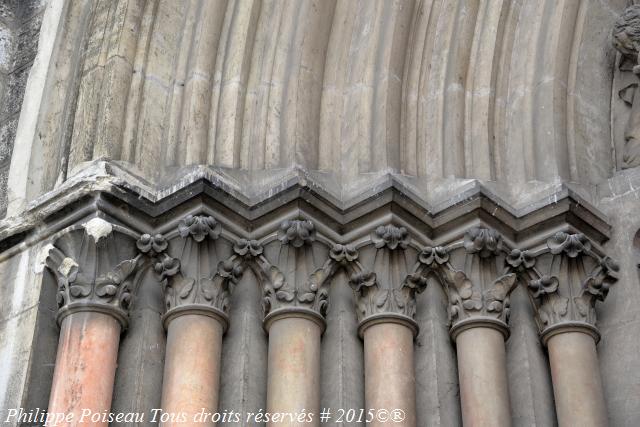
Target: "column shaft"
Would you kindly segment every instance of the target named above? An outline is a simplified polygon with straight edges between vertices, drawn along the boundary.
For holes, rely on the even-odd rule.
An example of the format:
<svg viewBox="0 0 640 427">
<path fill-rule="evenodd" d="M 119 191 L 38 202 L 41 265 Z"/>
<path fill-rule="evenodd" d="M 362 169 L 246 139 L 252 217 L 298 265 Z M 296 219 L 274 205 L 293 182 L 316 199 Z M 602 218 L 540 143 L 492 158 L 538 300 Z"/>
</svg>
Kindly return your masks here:
<svg viewBox="0 0 640 427">
<path fill-rule="evenodd" d="M 364 330 L 365 386 L 365 402 L 367 410 L 386 410 L 391 411 L 399 409 L 404 412 L 404 421 L 398 423 L 392 421 L 382 422 L 378 418 L 367 424 L 372 427 L 383 426 L 393 424 L 399 426 L 416 426 L 416 408 L 414 362 L 414 331 L 405 325 L 389 322 L 371 325 Z"/>
<path fill-rule="evenodd" d="M 203 410 L 211 414 L 217 411 L 219 390 L 220 367 L 223 326 L 217 319 L 208 316 L 197 314 L 185 314 L 174 318 L 168 323 L 168 328 L 162 397 L 162 410 L 168 414 L 177 414 L 182 413 L 186 415 L 187 424 L 192 424 L 197 421 L 199 425 L 215 425 L 210 416 L 206 420 L 194 420 L 195 416 Z M 161 426 L 185 425 L 184 421 L 172 418 L 160 422 Z"/>
<path fill-rule="evenodd" d="M 495 329 L 484 327 L 475 327 L 460 332 L 456 337 L 458 366 L 463 422 L 465 427 L 504 426 L 511 426 L 511 421 L 509 395 L 506 371 L 506 358 L 503 334 Z"/>
<path fill-rule="evenodd" d="M 112 316 L 96 312 L 76 312 L 65 317 L 62 321 L 55 369 L 48 411 L 52 413 L 73 414 L 73 422 L 55 425 L 78 425 L 107 426 L 108 422 L 92 422 L 89 414 L 97 414 L 110 411 L 114 384 L 121 327 L 119 322 Z"/>
<path fill-rule="evenodd" d="M 267 423 L 268 426 L 307 427 L 319 426 L 320 366 L 320 357 L 321 327 L 317 322 L 301 317 L 285 317 L 273 321 L 268 328 L 269 332 L 267 412 L 272 413 L 301 414 L 303 410 L 313 414 L 313 422 L 286 421 Z"/>
<path fill-rule="evenodd" d="M 589 334 L 581 332 L 567 332 L 554 335 L 549 338 L 547 344 L 548 348 L 557 414 L 560 427 L 570 426 L 595 427 L 600 427 L 608 425 L 598 360 L 594 338 Z"/>
</svg>

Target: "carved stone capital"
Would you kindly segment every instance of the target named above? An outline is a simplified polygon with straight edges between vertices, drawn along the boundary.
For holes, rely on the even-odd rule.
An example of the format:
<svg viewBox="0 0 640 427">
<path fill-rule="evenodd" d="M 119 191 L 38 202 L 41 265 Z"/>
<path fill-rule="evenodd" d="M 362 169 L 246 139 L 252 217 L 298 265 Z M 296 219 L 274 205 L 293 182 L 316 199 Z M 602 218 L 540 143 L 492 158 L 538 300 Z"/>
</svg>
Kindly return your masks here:
<svg viewBox="0 0 640 427">
<path fill-rule="evenodd" d="M 258 277 L 263 291 L 263 309 L 265 328 L 268 330 L 271 323 L 276 319 L 284 317 L 305 317 L 318 322 L 324 329 L 324 319 L 327 310 L 328 284 L 330 278 L 340 265 L 333 254 L 327 258 L 326 249 L 316 239 L 315 225 L 309 220 L 298 219 L 284 221 L 281 225 L 276 239 L 272 244 L 277 246 L 270 258 L 266 256 L 266 251 L 259 242 L 242 240 L 235 245 L 236 254 L 250 261 L 250 265 Z"/>
<path fill-rule="evenodd" d="M 617 280 L 619 267 L 610 257 L 599 255 L 593 251 L 591 242 L 582 234 L 570 234 L 563 232 L 558 232 L 547 240 L 545 247 L 536 252 L 531 251 L 517 253 L 513 251 L 509 258 L 511 264 L 525 279 L 535 311 L 536 319 L 543 342 L 545 345 L 550 336 L 569 330 L 581 330 L 593 336 L 595 340 L 599 341 L 599 334 L 596 328 L 595 302 L 604 300 L 612 284 Z M 529 260 L 518 263 L 516 259 Z"/>
<path fill-rule="evenodd" d="M 405 253 L 411 240 L 405 227 L 400 227 L 391 224 L 378 227 L 371 235 L 371 244 L 362 250 L 371 250 L 375 252 L 370 265 L 363 265 L 358 259 L 358 253 L 353 247 L 339 245 L 333 248 L 332 255 L 347 268 L 350 278 L 349 283 L 355 294 L 360 337 L 362 337 L 366 328 L 377 323 L 400 323 L 410 328 L 417 336 L 418 326 L 415 320 L 416 303 L 415 298 L 417 293 L 422 292 L 426 286 L 426 278 L 412 273 Z"/>
<path fill-rule="evenodd" d="M 93 218 L 87 222 L 70 230 L 55 240 L 54 244 L 49 247 L 46 265 L 56 278 L 58 289 L 57 296 L 58 310 L 57 319 L 60 324 L 65 316 L 76 312 L 90 311 L 108 314 L 116 318 L 124 330 L 128 322 L 128 311 L 132 298 L 132 283 L 139 266 L 140 255 L 136 255 L 134 234 L 99 218 Z"/>
<path fill-rule="evenodd" d="M 220 238 L 221 230 L 220 224 L 212 217 L 203 215 L 189 215 L 179 222 L 177 232 L 170 233 L 171 239 L 161 235 L 151 236 L 145 233 L 137 242 L 138 249 L 152 259 L 154 272 L 158 277 L 163 289 L 166 312 L 163 319 L 166 328 L 174 317 L 186 314 L 196 314 L 210 316 L 220 321 L 226 330 L 228 323 L 229 301 L 234 287 L 243 273 L 243 257 L 231 251 L 231 244 Z"/>
<path fill-rule="evenodd" d="M 475 227 L 467 231 L 461 241 L 457 241 L 445 247 L 425 247 L 418 257 L 419 265 L 418 272 L 423 278 L 433 273 L 445 287 L 449 303 L 448 310 L 451 323 L 451 334 L 454 339 L 461 331 L 478 326 L 489 327 L 499 330 L 507 338 L 509 331 L 508 327 L 509 309 L 509 297 L 516 285 L 516 275 L 510 272 L 505 263 L 505 253 L 501 235 L 491 228 Z"/>
</svg>

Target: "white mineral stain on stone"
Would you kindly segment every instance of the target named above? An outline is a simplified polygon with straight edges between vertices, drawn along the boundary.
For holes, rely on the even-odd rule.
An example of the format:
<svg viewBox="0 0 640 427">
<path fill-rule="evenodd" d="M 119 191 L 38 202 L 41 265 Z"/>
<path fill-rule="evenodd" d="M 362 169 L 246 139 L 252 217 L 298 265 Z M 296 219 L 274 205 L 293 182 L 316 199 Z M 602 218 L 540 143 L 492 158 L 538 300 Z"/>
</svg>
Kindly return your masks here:
<svg viewBox="0 0 640 427">
<path fill-rule="evenodd" d="M 78 264 L 72 259 L 68 257 L 65 257 L 58 268 L 58 271 L 65 276 L 69 276 L 69 274 L 74 267 L 77 268 Z"/>
<path fill-rule="evenodd" d="M 94 238 L 95 242 L 98 242 L 102 238 L 108 236 L 112 231 L 112 225 L 108 222 L 100 218 L 94 218 L 89 221 L 82 226 L 86 229 L 86 233 Z"/>
</svg>

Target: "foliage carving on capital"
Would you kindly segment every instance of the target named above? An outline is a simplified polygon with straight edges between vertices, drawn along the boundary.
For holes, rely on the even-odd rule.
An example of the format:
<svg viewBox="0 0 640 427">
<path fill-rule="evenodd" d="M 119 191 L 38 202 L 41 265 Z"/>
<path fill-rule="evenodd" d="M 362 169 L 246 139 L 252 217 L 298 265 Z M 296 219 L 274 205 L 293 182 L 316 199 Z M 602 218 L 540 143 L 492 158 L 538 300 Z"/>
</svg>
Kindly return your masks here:
<svg viewBox="0 0 640 427">
<path fill-rule="evenodd" d="M 376 251 L 370 265 L 363 265 L 358 259 L 358 252 L 353 248 L 348 246 L 340 250 L 350 278 L 349 283 L 355 294 L 358 319 L 361 325 L 371 317 L 388 316 L 403 318 L 409 323 L 414 324 L 416 309 L 416 294 L 425 290 L 427 283 L 426 278 L 412 270 L 408 263 L 406 251 L 409 245 L 410 237 L 406 228 L 390 224 L 376 228 L 371 236 L 372 250 Z"/>
<path fill-rule="evenodd" d="M 520 256 L 536 260 L 514 266 L 514 270 L 523 277 L 526 282 L 531 300 L 533 304 L 540 333 L 544 336 L 548 331 L 563 325 L 571 325 L 582 324 L 595 331 L 596 320 L 595 305 L 596 301 L 604 301 L 611 286 L 617 281 L 619 266 L 611 257 L 598 255 L 592 248 L 591 242 L 581 233 L 559 232 L 548 238 L 545 246 L 536 252 L 528 251 L 522 252 Z M 512 258 L 516 258 L 512 251 Z"/>
<path fill-rule="evenodd" d="M 358 256 L 357 250 L 351 245 L 334 244 L 330 251 L 330 256 L 333 260 L 342 265 L 346 266 L 350 266 L 353 262 L 357 260 Z"/>
<path fill-rule="evenodd" d="M 127 323 L 128 311 L 132 302 L 133 282 L 139 267 L 140 256 L 135 253 L 134 237 L 101 218 L 94 218 L 59 237 L 48 249 L 46 265 L 56 279 L 58 288 L 56 296 L 58 307 L 58 320 L 61 321 L 63 317 L 77 311 L 98 311 L 113 315 L 125 327 Z"/>
<path fill-rule="evenodd" d="M 489 228 L 477 227 L 473 227 L 465 233 L 463 244 L 465 249 L 468 254 L 477 254 L 482 258 L 494 257 L 500 254 L 502 247 L 502 238 L 498 232 Z"/>
<path fill-rule="evenodd" d="M 269 258 L 262 244 L 254 240 L 239 241 L 235 248 L 236 254 L 245 258 L 258 277 L 261 284 L 263 296 L 262 301 L 263 313 L 265 317 L 280 310 L 303 310 L 314 313 L 319 317 L 325 317 L 328 306 L 328 292 L 329 280 L 340 265 L 338 252 L 331 251 L 328 257 L 324 255 L 320 244 L 316 238 L 316 229 L 312 221 L 304 219 L 284 220 L 280 225 L 274 244 L 279 245 L 275 255 Z"/>
<path fill-rule="evenodd" d="M 166 313 L 166 319 L 178 310 L 196 309 L 202 311 L 216 313 L 226 320 L 230 306 L 230 297 L 244 270 L 243 257 L 236 251 L 228 255 L 221 255 L 225 247 L 231 245 L 220 239 L 221 226 L 213 217 L 202 215 L 189 215 L 180 221 L 176 232 L 171 240 L 160 234 L 153 235 L 145 234 L 141 236 L 137 243 L 138 250 L 151 259 L 154 272 L 157 276 L 163 289 Z"/>
<path fill-rule="evenodd" d="M 263 252 L 263 248 L 261 244 L 256 240 L 239 239 L 234 246 L 234 252 L 240 257 L 247 259 L 260 256 Z"/>
<path fill-rule="evenodd" d="M 181 237 L 185 238 L 191 236 L 197 243 L 202 242 L 205 238 L 216 239 L 219 237 L 221 228 L 220 224 L 211 216 L 199 215 L 189 215 L 180 221 L 178 228 Z"/>
<path fill-rule="evenodd" d="M 441 246 L 424 248 L 418 258 L 421 274 L 425 276 L 433 273 L 443 285 L 449 301 L 448 310 L 452 329 L 462 322 L 469 322 L 475 319 L 489 321 L 502 325 L 501 329 L 506 330 L 509 317 L 509 297 L 516 285 L 516 274 L 509 272 L 505 262 L 505 253 L 501 235 L 493 229 L 482 227 L 474 227 L 466 231 L 461 241 L 457 241 L 445 247 Z"/>
<path fill-rule="evenodd" d="M 282 222 L 278 234 L 278 238 L 282 244 L 288 244 L 295 248 L 299 248 L 307 244 L 311 244 L 315 239 L 315 225 L 309 220 L 287 220 Z"/>
<path fill-rule="evenodd" d="M 405 227 L 398 227 L 392 224 L 377 227 L 373 235 L 372 240 L 376 248 L 380 249 L 386 247 L 391 250 L 395 250 L 396 248 L 405 249 L 409 242 L 409 237 L 408 232 Z"/>
</svg>

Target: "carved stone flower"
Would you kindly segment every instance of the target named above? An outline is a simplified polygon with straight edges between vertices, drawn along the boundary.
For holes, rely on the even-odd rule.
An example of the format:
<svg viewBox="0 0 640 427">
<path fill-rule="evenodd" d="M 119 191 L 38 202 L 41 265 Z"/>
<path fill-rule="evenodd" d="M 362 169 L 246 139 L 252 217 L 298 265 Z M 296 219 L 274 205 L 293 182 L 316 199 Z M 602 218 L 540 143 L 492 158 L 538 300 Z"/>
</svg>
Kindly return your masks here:
<svg viewBox="0 0 640 427">
<path fill-rule="evenodd" d="M 277 306 L 277 302 L 291 302 L 295 297 L 295 290 L 290 289 L 287 285 L 283 274 L 274 266 L 270 266 L 268 270 L 264 272 L 265 274 L 266 283 L 263 292 L 263 298 L 262 303 L 263 313 L 265 316 L 271 311 L 272 307 Z"/>
<path fill-rule="evenodd" d="M 548 239 L 547 244 L 552 254 L 556 255 L 563 252 L 571 258 L 575 258 L 581 253 L 587 252 L 591 249 L 591 245 L 588 239 L 582 233 L 570 234 L 563 232 L 558 232 Z"/>
<path fill-rule="evenodd" d="M 154 268 L 155 272 L 160 275 L 161 279 L 171 276 L 175 275 L 178 271 L 180 267 L 180 263 L 178 259 L 173 258 L 169 256 L 165 256 L 162 260 L 155 263 Z"/>
<path fill-rule="evenodd" d="M 544 276 L 539 279 L 530 281 L 528 286 L 531 291 L 534 298 L 537 298 L 545 294 L 550 294 L 557 291 L 559 284 L 558 278 L 554 276 Z"/>
<path fill-rule="evenodd" d="M 482 309 L 482 301 L 479 299 L 467 299 L 462 301 L 462 307 L 467 311 L 478 311 Z"/>
<path fill-rule="evenodd" d="M 96 278 L 95 283 L 96 283 L 95 290 L 96 295 L 110 301 L 118 293 L 120 293 L 120 302 L 123 307 L 126 308 L 130 302 L 131 298 L 128 286 L 126 284 L 126 279 L 134 273 L 137 263 L 137 259 L 123 261 L 118 264 L 115 269 L 102 276 Z"/>
<path fill-rule="evenodd" d="M 355 292 L 359 292 L 364 287 L 370 287 L 375 285 L 376 281 L 376 274 L 372 272 L 361 272 L 353 275 L 350 279 L 350 284 L 352 288 L 353 288 Z"/>
<path fill-rule="evenodd" d="M 615 260 L 608 256 L 605 256 L 599 260 L 599 264 L 603 271 L 608 275 L 615 279 L 619 278 L 618 277 L 619 269 L 620 269 L 619 265 Z"/>
<path fill-rule="evenodd" d="M 189 215 L 181 221 L 178 228 L 181 237 L 186 237 L 190 234 L 196 242 L 201 242 L 208 237 L 212 239 L 219 238 L 221 226 L 213 217 L 200 215 L 198 216 Z"/>
<path fill-rule="evenodd" d="M 287 220 L 282 223 L 278 235 L 278 239 L 284 244 L 290 244 L 297 248 L 302 247 L 304 244 L 313 242 L 315 239 L 315 228 L 313 223 L 308 220 Z"/>
<path fill-rule="evenodd" d="M 523 267 L 528 269 L 535 265 L 535 259 L 532 254 L 528 251 L 522 251 L 518 249 L 513 249 L 510 253 L 506 258 L 506 263 L 515 268 Z"/>
<path fill-rule="evenodd" d="M 604 301 L 609 291 L 610 287 L 618 279 L 619 266 L 613 259 L 607 256 L 599 260 L 599 268 L 589 277 L 588 277 L 583 286 L 586 291 L 600 301 Z"/>
<path fill-rule="evenodd" d="M 402 285 L 402 287 L 407 287 L 407 288 L 421 292 L 425 289 L 428 283 L 427 277 L 421 274 L 417 273 L 409 275 L 405 281 Z"/>
<path fill-rule="evenodd" d="M 263 253 L 263 249 L 259 242 L 256 240 L 239 239 L 234 246 L 234 252 L 238 255 L 242 257 L 257 257 Z"/>
<path fill-rule="evenodd" d="M 490 312 L 501 313 L 504 307 L 502 301 L 494 300 L 487 302 L 487 311 Z"/>
<path fill-rule="evenodd" d="M 352 262 L 358 258 L 358 253 L 356 249 L 349 245 L 335 244 L 331 249 L 329 254 L 332 259 L 338 262 Z"/>
<path fill-rule="evenodd" d="M 147 254 L 148 253 L 152 254 L 152 255 L 160 253 L 167 249 L 168 243 L 165 238 L 161 234 L 157 234 L 153 236 L 147 234 L 143 234 L 136 243 L 137 248 L 143 253 Z"/>
<path fill-rule="evenodd" d="M 227 259 L 227 260 L 219 262 L 218 267 L 218 275 L 223 278 L 229 280 L 233 283 L 237 283 L 242 274 L 244 269 L 240 263 L 234 263 L 232 259 Z"/>
<path fill-rule="evenodd" d="M 597 300 L 604 301 L 608 293 L 610 288 L 610 284 L 600 279 L 591 277 L 585 283 L 584 287 L 586 291 L 597 299 Z"/>
<path fill-rule="evenodd" d="M 510 273 L 497 278 L 489 289 L 485 291 L 484 295 L 485 303 L 488 312 L 499 313 L 503 312 L 503 310 L 507 310 L 505 314 L 507 317 L 508 315 L 508 297 L 514 287 L 516 282 L 516 274 Z"/>
<path fill-rule="evenodd" d="M 285 282 L 285 278 L 283 274 L 275 267 L 271 266 L 269 270 L 270 282 L 273 288 L 277 290 L 280 289 L 284 286 Z"/>
<path fill-rule="evenodd" d="M 478 253 L 481 258 L 497 255 L 501 248 L 502 242 L 500 234 L 492 229 L 478 227 L 474 227 L 465 233 L 464 242 L 464 247 L 467 252 L 471 254 Z"/>
<path fill-rule="evenodd" d="M 427 247 L 422 250 L 419 256 L 419 260 L 420 262 L 429 266 L 433 264 L 434 262 L 439 265 L 445 264 L 449 259 L 449 255 L 445 247 L 436 246 L 438 247 Z"/>
<path fill-rule="evenodd" d="M 69 293 L 71 297 L 76 298 L 81 298 L 89 296 L 91 292 L 92 280 L 88 277 L 80 272 L 78 268 L 74 266 L 74 267 L 70 272 L 68 276 Z"/>
<path fill-rule="evenodd" d="M 385 246 L 392 250 L 396 249 L 398 247 L 403 249 L 407 247 L 409 242 L 409 236 L 405 227 L 397 227 L 391 224 L 384 226 L 379 226 L 374 233 L 372 239 L 376 248 L 381 248 Z"/>
</svg>

